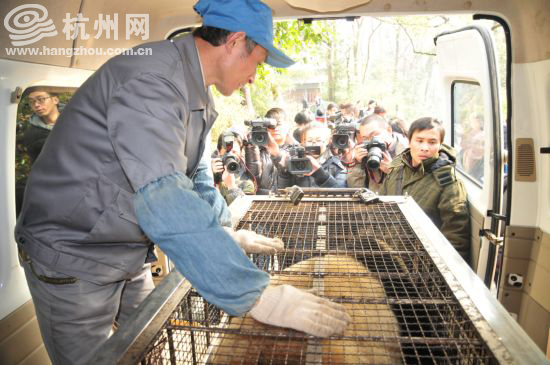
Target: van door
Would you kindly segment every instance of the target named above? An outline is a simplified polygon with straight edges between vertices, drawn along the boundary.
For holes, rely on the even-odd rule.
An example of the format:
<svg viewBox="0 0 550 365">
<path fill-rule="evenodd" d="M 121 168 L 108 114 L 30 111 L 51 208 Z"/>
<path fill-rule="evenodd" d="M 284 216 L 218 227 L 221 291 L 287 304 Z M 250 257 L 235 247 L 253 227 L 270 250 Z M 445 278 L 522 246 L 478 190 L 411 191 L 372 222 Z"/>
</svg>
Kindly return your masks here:
<svg viewBox="0 0 550 365">
<path fill-rule="evenodd" d="M 457 173 L 464 182 L 468 192 L 472 229 L 471 266 L 495 294 L 498 287 L 494 281 L 497 254 L 502 243 L 501 235 L 503 222 L 502 209 L 503 196 L 502 125 L 499 109 L 498 79 L 493 39 L 490 30 L 480 25 L 473 25 L 454 31 L 440 34 L 435 38 L 438 73 L 443 93 L 444 119 L 447 134 L 445 139 L 446 143 L 454 147 L 457 153 Z"/>
<path fill-rule="evenodd" d="M 27 90 L 29 86 L 42 86 L 53 92 L 67 94 L 77 88 L 91 75 L 92 71 L 45 65 L 34 63 L 0 59 L 0 88 L 3 96 L 0 100 L 0 169 L 0 200 L 2 208 L 0 214 L 0 327 L 0 364 L 23 363 L 50 364 L 49 360 L 40 336 L 32 302 L 23 270 L 19 263 L 17 247 L 13 235 L 16 219 L 17 198 L 24 189 L 18 189 L 17 181 L 24 181 L 22 174 L 28 174 L 27 162 L 29 158 L 20 158 L 17 130 L 29 123 L 30 117 Z"/>
</svg>

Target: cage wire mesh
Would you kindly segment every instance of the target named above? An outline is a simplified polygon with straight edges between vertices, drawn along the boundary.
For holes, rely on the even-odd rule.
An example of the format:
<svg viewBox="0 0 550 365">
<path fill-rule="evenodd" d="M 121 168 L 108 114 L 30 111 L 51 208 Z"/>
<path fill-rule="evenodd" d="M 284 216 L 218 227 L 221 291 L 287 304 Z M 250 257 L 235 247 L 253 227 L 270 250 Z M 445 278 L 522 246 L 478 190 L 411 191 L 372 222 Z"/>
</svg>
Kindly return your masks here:
<svg viewBox="0 0 550 365">
<path fill-rule="evenodd" d="M 285 251 L 272 256 L 256 255 L 250 256 L 258 266 L 270 274 L 272 284 L 290 284 L 303 289 L 312 289 L 319 295 L 344 305 L 353 320 L 343 334 L 325 339 L 313 337 L 293 330 L 264 325 L 248 317 L 231 317 L 205 301 L 192 291 L 171 315 L 146 351 L 141 364 L 497 364 L 496 360 L 481 338 L 396 204 L 383 202 L 367 206 L 355 201 L 304 201 L 296 206 L 288 201 L 254 201 L 238 225 L 237 229 L 249 229 L 268 236 L 281 238 L 285 243 Z"/>
</svg>

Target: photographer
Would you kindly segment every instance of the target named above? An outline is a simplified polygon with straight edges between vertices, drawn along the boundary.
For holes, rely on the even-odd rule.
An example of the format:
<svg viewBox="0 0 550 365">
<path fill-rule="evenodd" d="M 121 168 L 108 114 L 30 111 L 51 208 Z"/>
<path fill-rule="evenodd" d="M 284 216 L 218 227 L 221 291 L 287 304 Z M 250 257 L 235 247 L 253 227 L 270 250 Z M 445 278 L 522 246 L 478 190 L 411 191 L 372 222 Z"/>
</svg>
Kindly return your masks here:
<svg viewBox="0 0 550 365">
<path fill-rule="evenodd" d="M 303 129 L 301 146 L 290 146 L 290 157 L 287 161 L 284 175 L 288 177 L 289 184 L 283 187 L 295 185 L 302 187 L 346 187 L 346 169 L 338 157 L 334 156 L 327 147 L 331 136 L 330 131 L 325 125 L 317 122 L 313 122 Z"/>
<path fill-rule="evenodd" d="M 356 141 L 357 125 L 355 122 L 344 122 L 340 118 L 340 123 L 332 124 L 332 133 L 330 147 L 332 154 L 338 157 L 344 166 L 349 170 L 354 164 L 354 149 Z"/>
<path fill-rule="evenodd" d="M 327 106 L 326 110 L 326 114 L 327 118 L 328 118 L 336 114 L 339 110 L 338 111 L 338 106 L 334 103 L 329 103 Z"/>
<path fill-rule="evenodd" d="M 370 99 L 368 103 L 367 108 L 365 112 L 366 116 L 368 116 L 374 113 L 375 108 L 377 107 L 377 103 L 374 99 Z"/>
<path fill-rule="evenodd" d="M 312 121 L 313 123 L 313 118 L 309 112 L 308 111 L 296 113 L 294 120 L 295 124 L 295 128 L 293 129 L 292 134 L 293 139 L 297 142 L 302 140 L 302 133 L 304 128 L 308 126 Z"/>
<path fill-rule="evenodd" d="M 220 135 L 218 142 L 218 147 L 219 157 L 212 159 L 212 169 L 214 176 L 214 181 L 217 185 L 221 194 L 229 206 L 237 197 L 245 195 L 253 195 L 256 191 L 256 187 L 254 182 L 254 178 L 247 169 L 243 157 L 243 151 L 244 139 L 241 133 L 235 129 L 231 128 Z"/>
<path fill-rule="evenodd" d="M 279 175 L 279 171 L 283 170 L 281 163 L 288 155 L 288 146 L 286 143 L 290 127 L 283 109 L 275 107 L 271 109 L 266 113 L 265 118 L 273 119 L 275 122 L 274 128 L 267 128 L 267 138 L 268 140 L 266 145 L 259 146 L 253 143 L 253 139 L 249 135 L 248 142 L 245 146 L 245 154 L 246 166 L 257 182 L 258 186 L 256 194 L 261 195 L 267 195 L 269 192 L 277 189 L 279 184 L 279 180 L 285 178 Z M 284 181 L 282 185 L 287 185 Z"/>
<path fill-rule="evenodd" d="M 343 120 L 349 122 L 354 122 L 357 120 L 359 113 L 358 109 L 357 109 L 356 105 L 350 102 L 344 102 L 346 103 L 342 103 L 339 107 Z"/>
<path fill-rule="evenodd" d="M 357 138 L 357 144 L 354 149 L 354 154 L 355 164 L 350 171 L 347 177 L 347 182 L 349 187 L 359 188 L 366 187 L 374 192 L 378 192 L 384 179 L 385 175 L 389 172 L 389 168 L 392 158 L 404 151 L 408 146 L 408 141 L 402 136 L 392 132 L 391 127 L 384 118 L 376 114 L 372 114 L 362 119 L 359 123 L 359 132 Z M 381 157 L 378 168 L 370 168 L 366 165 L 369 159 L 369 144 L 373 142 L 374 138 L 375 145 L 380 141 L 383 145 L 380 149 Z"/>
</svg>

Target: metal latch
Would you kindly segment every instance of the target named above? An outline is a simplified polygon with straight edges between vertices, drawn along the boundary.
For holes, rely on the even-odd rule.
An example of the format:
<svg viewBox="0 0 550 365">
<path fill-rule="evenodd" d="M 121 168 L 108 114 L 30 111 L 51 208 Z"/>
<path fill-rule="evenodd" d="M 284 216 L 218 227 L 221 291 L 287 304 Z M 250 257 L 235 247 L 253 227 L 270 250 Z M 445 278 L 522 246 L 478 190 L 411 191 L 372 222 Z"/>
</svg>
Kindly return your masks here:
<svg viewBox="0 0 550 365">
<path fill-rule="evenodd" d="M 379 202 L 380 200 L 378 195 L 369 189 L 364 188 L 357 191 L 353 194 L 353 197 L 359 198 L 363 203 L 367 204 L 371 204 Z"/>
<path fill-rule="evenodd" d="M 479 231 L 480 237 L 484 237 L 485 238 L 492 244 L 496 246 L 501 246 L 504 240 L 504 237 L 499 237 L 494 234 L 494 233 L 487 229 L 483 229 Z"/>
<path fill-rule="evenodd" d="M 295 185 L 289 188 L 285 188 L 285 192 L 288 194 L 289 198 L 294 205 L 298 205 L 302 199 L 304 195 L 304 192 L 299 186 Z"/>
<path fill-rule="evenodd" d="M 11 94 L 11 103 L 19 103 L 21 100 L 23 94 L 23 90 L 22 87 L 17 86 L 15 89 Z"/>
</svg>

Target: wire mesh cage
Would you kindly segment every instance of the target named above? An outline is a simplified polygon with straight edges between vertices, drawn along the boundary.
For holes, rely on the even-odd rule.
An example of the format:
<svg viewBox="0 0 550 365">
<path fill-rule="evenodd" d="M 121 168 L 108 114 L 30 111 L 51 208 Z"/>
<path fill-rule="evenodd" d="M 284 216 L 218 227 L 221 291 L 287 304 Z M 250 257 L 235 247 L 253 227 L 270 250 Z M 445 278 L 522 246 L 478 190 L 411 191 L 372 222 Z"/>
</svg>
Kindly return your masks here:
<svg viewBox="0 0 550 365">
<path fill-rule="evenodd" d="M 479 334 L 396 203 L 384 202 L 368 205 L 352 200 L 320 200 L 316 201 L 303 201 L 298 205 L 279 200 L 254 201 L 236 228 L 249 229 L 268 236 L 281 238 L 285 243 L 285 250 L 273 256 L 254 255 L 250 258 L 263 270 L 270 274 L 272 284 L 290 284 L 344 305 L 353 320 L 343 334 L 326 338 L 317 338 L 294 330 L 263 325 L 249 317 L 232 317 L 208 303 L 192 290 L 180 302 L 143 353 L 140 364 L 494 364 L 499 363 Z"/>
</svg>

